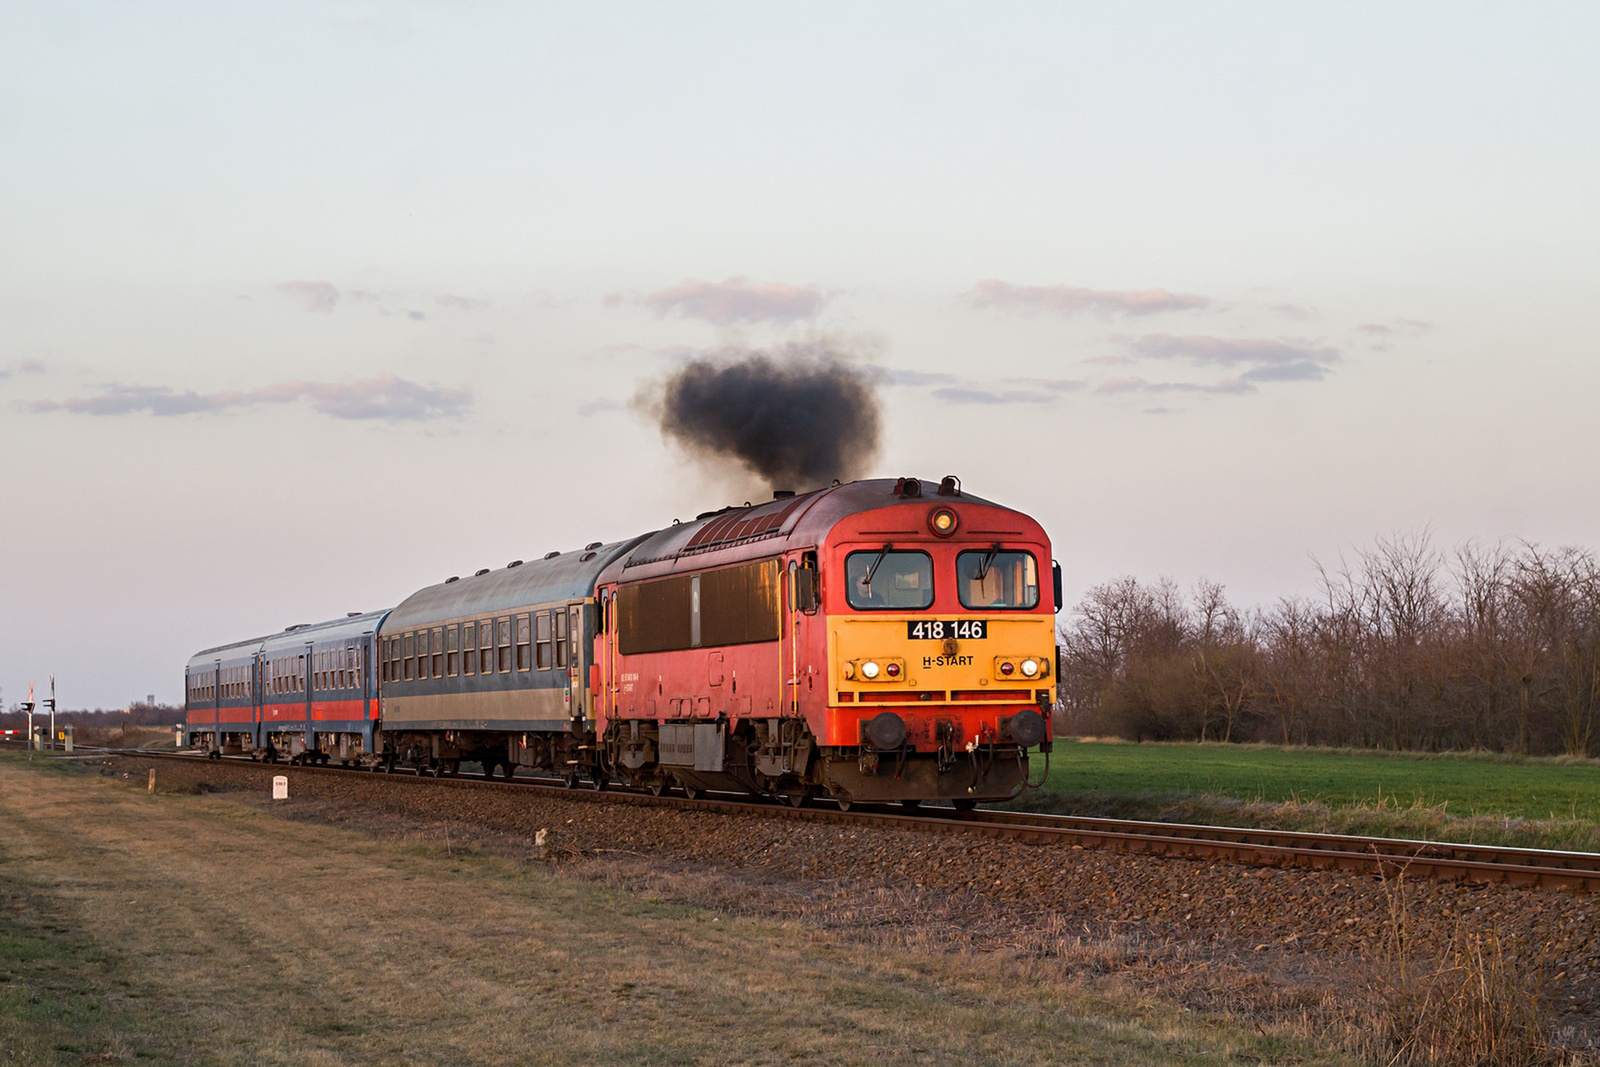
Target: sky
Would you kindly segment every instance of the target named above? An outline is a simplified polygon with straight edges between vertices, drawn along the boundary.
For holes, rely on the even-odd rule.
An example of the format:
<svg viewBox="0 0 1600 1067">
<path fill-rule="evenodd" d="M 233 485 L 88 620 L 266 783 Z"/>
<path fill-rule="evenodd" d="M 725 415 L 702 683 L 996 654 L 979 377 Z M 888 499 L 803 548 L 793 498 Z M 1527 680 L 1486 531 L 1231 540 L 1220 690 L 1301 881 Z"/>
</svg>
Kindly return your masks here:
<svg viewBox="0 0 1600 1067">
<path fill-rule="evenodd" d="M 1600 547 L 1599 423 L 1600 7 L 1589 3 L 807 3 L 9 3 L 0 12 L 0 695 L 8 707 L 54 672 L 64 708 L 181 700 L 183 661 L 198 648 L 396 602 L 443 577 L 637 533 L 737 500 L 663 439 L 636 399 L 686 358 L 751 351 L 830 351 L 880 381 L 885 442 L 872 474 L 942 477 L 1040 518 L 1064 569 L 1068 601 L 1118 575 L 1218 581 L 1243 606 L 1316 591 L 1316 566 L 1392 533 L 1428 529 L 1440 546 L 1505 538 Z"/>
</svg>

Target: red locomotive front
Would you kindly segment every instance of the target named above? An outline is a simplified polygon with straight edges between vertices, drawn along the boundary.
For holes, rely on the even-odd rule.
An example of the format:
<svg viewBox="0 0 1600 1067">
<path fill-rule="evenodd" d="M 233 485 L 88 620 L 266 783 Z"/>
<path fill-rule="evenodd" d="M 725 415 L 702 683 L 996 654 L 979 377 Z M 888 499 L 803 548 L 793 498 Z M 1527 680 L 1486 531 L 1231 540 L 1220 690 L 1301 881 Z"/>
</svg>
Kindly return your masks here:
<svg viewBox="0 0 1600 1067">
<path fill-rule="evenodd" d="M 798 803 L 821 791 L 841 803 L 942 800 L 961 806 L 1015 796 L 1027 779 L 1029 747 L 1048 748 L 1054 652 L 1050 546 L 1041 526 L 1026 515 L 964 494 L 953 477 L 934 488 L 916 479 L 862 481 L 704 517 L 648 537 L 601 574 L 592 684 L 601 761 L 615 777 L 659 791 L 675 781 L 692 795 L 710 788 L 777 795 Z"/>
</svg>

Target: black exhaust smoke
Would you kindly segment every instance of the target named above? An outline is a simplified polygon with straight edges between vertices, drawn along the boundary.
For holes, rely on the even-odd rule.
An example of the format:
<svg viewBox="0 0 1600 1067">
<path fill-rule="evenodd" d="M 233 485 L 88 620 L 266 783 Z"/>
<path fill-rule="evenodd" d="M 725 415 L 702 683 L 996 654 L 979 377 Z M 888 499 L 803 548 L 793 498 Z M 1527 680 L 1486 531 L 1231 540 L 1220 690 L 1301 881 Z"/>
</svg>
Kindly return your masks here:
<svg viewBox="0 0 1600 1067">
<path fill-rule="evenodd" d="M 874 375 L 826 353 L 754 351 L 727 357 L 700 357 L 682 365 L 661 384 L 649 404 L 664 434 L 698 458 L 734 462 L 775 488 L 805 489 L 862 476 L 880 448 L 880 408 Z"/>
</svg>

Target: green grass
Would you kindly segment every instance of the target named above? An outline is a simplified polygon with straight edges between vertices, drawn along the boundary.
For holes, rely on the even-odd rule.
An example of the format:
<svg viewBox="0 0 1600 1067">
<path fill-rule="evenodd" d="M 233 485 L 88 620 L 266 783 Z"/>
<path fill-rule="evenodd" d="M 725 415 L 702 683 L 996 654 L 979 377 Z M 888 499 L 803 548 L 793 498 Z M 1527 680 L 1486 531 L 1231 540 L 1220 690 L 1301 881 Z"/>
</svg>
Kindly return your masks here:
<svg viewBox="0 0 1600 1067">
<path fill-rule="evenodd" d="M 1125 744 L 1058 741 L 1044 788 L 1024 795 L 1016 806 L 1041 811 L 1349 832 L 1600 851 L 1600 760 L 1518 758 L 1485 754 L 1398 754 L 1364 751 L 1211 744 Z"/>
</svg>

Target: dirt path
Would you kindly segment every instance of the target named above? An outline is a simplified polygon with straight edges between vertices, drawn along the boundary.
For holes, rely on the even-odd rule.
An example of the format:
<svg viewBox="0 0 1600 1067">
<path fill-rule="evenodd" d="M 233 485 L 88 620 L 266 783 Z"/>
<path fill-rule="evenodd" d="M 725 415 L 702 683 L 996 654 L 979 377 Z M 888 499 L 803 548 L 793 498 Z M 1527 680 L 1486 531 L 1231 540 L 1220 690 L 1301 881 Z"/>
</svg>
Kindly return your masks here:
<svg viewBox="0 0 1600 1067">
<path fill-rule="evenodd" d="M 561 868 L 450 848 L 383 841 L 362 832 L 295 820 L 228 795 L 145 795 L 142 782 L 97 779 L 0 758 L 0 1063 L 792 1063 L 1044 1063 L 1337 1062 L 1188 1012 L 1093 993 L 1068 980 L 1041 981 L 1035 970 L 976 965 L 959 954 L 869 947 L 807 926 L 669 902 L 566 873 Z"/>
</svg>

